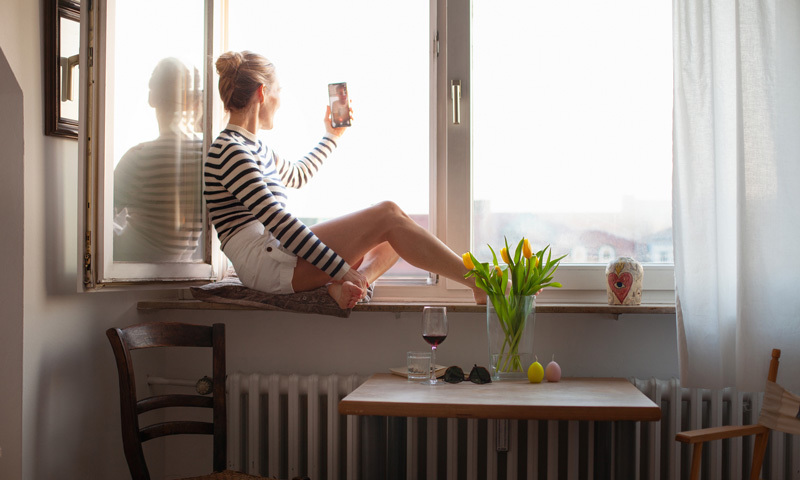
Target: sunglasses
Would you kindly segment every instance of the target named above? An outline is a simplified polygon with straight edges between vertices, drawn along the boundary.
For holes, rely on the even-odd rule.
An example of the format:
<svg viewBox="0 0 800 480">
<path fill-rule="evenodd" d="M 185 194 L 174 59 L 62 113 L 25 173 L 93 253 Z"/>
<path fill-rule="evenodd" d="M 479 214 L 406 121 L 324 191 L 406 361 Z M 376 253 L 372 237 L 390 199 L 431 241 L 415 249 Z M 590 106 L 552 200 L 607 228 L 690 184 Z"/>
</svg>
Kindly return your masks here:
<svg viewBox="0 0 800 480">
<path fill-rule="evenodd" d="M 486 368 L 474 365 L 468 376 L 466 376 L 463 370 L 457 366 L 448 367 L 445 372 L 443 380 L 447 383 L 454 383 L 452 384 L 460 383 L 466 380 L 476 384 L 492 383 L 491 376 Z"/>
</svg>

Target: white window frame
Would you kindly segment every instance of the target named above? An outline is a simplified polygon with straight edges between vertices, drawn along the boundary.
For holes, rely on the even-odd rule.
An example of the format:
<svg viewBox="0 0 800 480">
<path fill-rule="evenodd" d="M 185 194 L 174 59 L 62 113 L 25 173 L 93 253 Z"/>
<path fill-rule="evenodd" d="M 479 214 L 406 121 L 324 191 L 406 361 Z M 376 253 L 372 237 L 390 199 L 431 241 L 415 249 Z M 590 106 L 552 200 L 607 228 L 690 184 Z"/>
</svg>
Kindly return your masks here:
<svg viewBox="0 0 800 480">
<path fill-rule="evenodd" d="M 431 223 L 434 233 L 458 254 L 472 250 L 472 187 L 470 83 L 470 35 L 471 1 L 467 0 L 432 1 L 431 18 L 432 67 L 431 72 Z M 565 286 L 560 289 L 550 288 L 538 301 L 545 303 L 607 303 L 605 264 L 564 264 L 557 270 L 556 279 Z M 385 301 L 414 299 L 437 300 L 472 300 L 471 292 L 462 285 L 447 279 L 438 279 L 432 285 L 421 287 L 377 284 L 374 298 Z M 667 264 L 644 264 L 643 297 L 646 303 L 674 303 L 674 266 Z M 450 94 L 452 80 L 459 80 L 461 89 L 460 124 L 454 126 L 451 116 L 454 102 Z"/>
<path fill-rule="evenodd" d="M 430 0 L 430 100 L 431 104 L 430 223 L 432 232 L 459 254 L 471 250 L 471 209 L 472 187 L 470 93 L 470 0 Z M 111 227 L 104 222 L 107 207 L 105 201 L 112 197 L 113 173 L 105 169 L 105 155 L 111 150 L 104 140 L 106 111 L 104 99 L 110 93 L 105 82 L 105 70 L 113 68 L 113 58 L 104 61 L 107 42 L 113 42 L 105 28 L 108 13 L 106 0 L 95 0 L 90 11 L 86 1 L 81 4 L 81 65 L 87 65 L 87 81 L 82 81 L 81 98 L 88 99 L 82 106 L 79 137 L 82 162 L 81 177 L 85 183 L 81 205 L 85 206 L 84 235 L 80 242 L 80 254 L 87 268 L 80 282 L 84 288 L 146 283 L 174 288 L 176 282 L 207 281 L 219 278 L 227 268 L 214 229 L 206 228 L 205 263 L 180 266 L 143 264 L 114 265 L 102 244 L 111 241 Z M 588 264 L 584 265 L 566 264 L 559 268 L 555 278 L 565 286 L 561 289 L 550 289 L 540 301 L 547 303 L 606 303 L 605 265 Z M 205 133 L 219 130 L 223 112 L 216 91 L 217 77 L 211 63 L 223 50 L 224 35 L 223 18 L 225 0 L 205 0 L 207 62 L 205 75 L 206 117 Z M 457 282 L 432 276 L 426 284 L 379 280 L 373 299 L 383 301 L 435 300 L 472 301 L 471 291 Z M 671 303 L 674 298 L 673 265 L 645 265 L 644 298 L 647 303 Z M 461 81 L 461 123 L 455 126 L 451 118 L 454 102 L 450 95 L 451 80 Z M 211 133 L 204 137 L 205 151 L 213 139 Z M 89 27 L 96 37 L 90 42 Z M 95 106 L 90 109 L 92 99 L 96 99 Z"/>
</svg>

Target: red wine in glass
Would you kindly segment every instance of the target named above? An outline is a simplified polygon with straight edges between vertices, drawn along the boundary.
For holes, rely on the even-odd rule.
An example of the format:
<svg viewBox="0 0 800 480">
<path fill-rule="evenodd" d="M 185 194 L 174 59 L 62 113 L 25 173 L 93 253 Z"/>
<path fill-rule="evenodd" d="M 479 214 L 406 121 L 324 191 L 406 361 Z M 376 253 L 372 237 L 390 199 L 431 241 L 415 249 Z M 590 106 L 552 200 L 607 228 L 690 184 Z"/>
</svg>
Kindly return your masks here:
<svg viewBox="0 0 800 480">
<path fill-rule="evenodd" d="M 437 348 L 439 344 L 443 342 L 446 339 L 447 335 L 426 335 L 424 334 L 422 338 L 434 348 Z"/>
<path fill-rule="evenodd" d="M 422 333 L 423 338 L 431 347 L 432 351 L 431 360 L 431 378 L 423 383 L 434 386 L 441 385 L 444 383 L 437 380 L 435 375 L 436 371 L 435 355 L 438 345 L 444 341 L 448 334 L 448 326 L 446 312 L 446 307 L 433 307 L 427 306 L 423 308 Z"/>
</svg>

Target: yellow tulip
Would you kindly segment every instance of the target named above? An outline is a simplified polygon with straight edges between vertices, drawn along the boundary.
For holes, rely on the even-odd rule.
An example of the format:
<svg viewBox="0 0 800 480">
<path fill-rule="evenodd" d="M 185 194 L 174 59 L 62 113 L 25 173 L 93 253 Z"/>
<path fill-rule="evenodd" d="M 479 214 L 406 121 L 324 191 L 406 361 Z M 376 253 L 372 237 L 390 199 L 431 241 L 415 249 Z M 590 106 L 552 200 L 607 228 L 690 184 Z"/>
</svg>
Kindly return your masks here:
<svg viewBox="0 0 800 480">
<path fill-rule="evenodd" d="M 532 255 L 532 252 L 529 240 L 526 238 L 524 239 L 523 240 L 523 247 L 522 252 L 523 250 L 523 256 L 528 259 L 530 259 Z"/>
<path fill-rule="evenodd" d="M 471 258 L 470 252 L 467 252 L 462 255 L 462 260 L 465 267 L 471 270 L 475 268 L 474 264 Z"/>
<path fill-rule="evenodd" d="M 495 266 L 495 272 L 498 277 L 502 277 L 503 273 L 501 268 L 499 266 Z"/>
<path fill-rule="evenodd" d="M 537 256 L 533 256 L 533 257 L 531 261 L 533 265 L 534 268 L 537 268 L 539 265 L 539 259 Z"/>
<path fill-rule="evenodd" d="M 501 256 L 504 261 L 507 264 L 511 264 L 507 249 L 504 246 L 501 250 Z"/>
</svg>

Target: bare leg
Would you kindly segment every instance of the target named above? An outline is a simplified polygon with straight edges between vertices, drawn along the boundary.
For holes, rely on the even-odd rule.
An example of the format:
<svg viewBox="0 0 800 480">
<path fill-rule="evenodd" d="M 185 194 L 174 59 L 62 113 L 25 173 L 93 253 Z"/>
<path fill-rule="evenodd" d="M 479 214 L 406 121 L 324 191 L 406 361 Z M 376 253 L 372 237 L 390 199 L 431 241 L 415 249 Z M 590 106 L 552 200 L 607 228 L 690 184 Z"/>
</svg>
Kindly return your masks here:
<svg viewBox="0 0 800 480">
<path fill-rule="evenodd" d="M 417 224 L 392 202 L 384 202 L 372 207 L 313 226 L 312 229 L 319 238 L 352 265 L 362 260 L 367 264 L 367 254 L 385 242 L 402 258 L 416 267 L 436 273 L 467 286 L 472 290 L 477 303 L 486 303 L 485 293 L 476 286 L 473 279 L 464 279 L 467 270 L 459 256 L 432 234 Z M 328 283 L 331 278 L 305 261 L 298 261 L 292 284 L 295 291 L 309 290 Z M 376 258 L 386 254 L 386 250 L 376 250 Z M 381 270 L 376 266 L 373 273 Z M 366 270 L 371 265 L 362 265 Z"/>
<path fill-rule="evenodd" d="M 388 242 L 384 242 L 379 245 L 368 252 L 364 257 L 362 264 L 358 269 L 367 279 L 370 284 L 372 284 L 394 265 L 400 258 Z"/>
<path fill-rule="evenodd" d="M 386 241 L 371 250 L 365 255 L 360 265 L 356 264 L 352 266 L 360 272 L 366 277 L 369 284 L 373 283 L 396 263 L 399 257 Z M 331 282 L 327 284 L 329 295 L 336 301 L 340 308 L 346 309 L 351 308 L 362 298 L 365 293 L 356 285 L 350 282 Z"/>
</svg>

